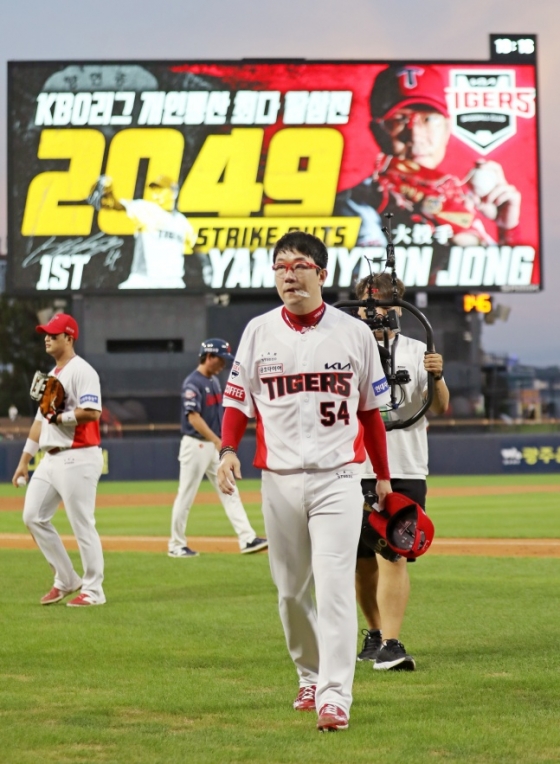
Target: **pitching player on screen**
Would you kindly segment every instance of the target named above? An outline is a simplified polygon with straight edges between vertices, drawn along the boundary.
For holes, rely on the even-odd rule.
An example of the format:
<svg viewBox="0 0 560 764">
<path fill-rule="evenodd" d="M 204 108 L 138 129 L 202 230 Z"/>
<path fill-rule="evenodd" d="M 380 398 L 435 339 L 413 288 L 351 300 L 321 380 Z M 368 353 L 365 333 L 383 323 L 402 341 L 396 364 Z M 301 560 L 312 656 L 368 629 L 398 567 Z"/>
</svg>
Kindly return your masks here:
<svg viewBox="0 0 560 764">
<path fill-rule="evenodd" d="M 96 209 L 110 209 L 125 212 L 136 224 L 134 253 L 130 273 L 127 279 L 119 285 L 119 289 L 185 289 L 184 268 L 185 247 L 191 252 L 197 238 L 193 228 L 185 216 L 175 208 L 179 188 L 177 183 L 167 176 L 161 175 L 149 184 L 153 200 L 137 199 L 129 200 L 116 198 L 113 191 L 111 179 L 103 175 L 92 190 L 88 200 Z"/>
<path fill-rule="evenodd" d="M 374 553 L 371 542 L 373 532 L 367 520 L 369 511 L 364 511 L 364 521 L 359 545 L 356 572 L 356 596 L 367 623 L 362 650 L 358 656 L 359 661 L 374 661 L 373 668 L 379 670 L 415 670 L 415 661 L 406 651 L 399 638 L 410 590 L 407 560 L 385 547 L 382 553 Z M 449 402 L 449 392 L 443 377 L 443 357 L 437 353 L 426 354 L 426 344 L 400 334 L 397 340 L 393 332 L 388 332 L 391 346 L 396 340 L 395 354 L 396 369 L 409 371 L 410 381 L 401 385 L 399 407 L 386 412 L 387 418 L 403 420 L 410 418 L 420 409 L 426 397 L 428 371 L 434 374 L 434 395 L 430 410 L 437 415 L 444 414 Z M 428 464 L 427 419 L 423 417 L 410 427 L 387 431 L 387 445 L 392 489 L 415 501 L 424 509 L 426 504 Z M 371 284 L 376 298 L 390 300 L 393 293 L 391 275 L 387 272 L 359 281 L 355 289 L 357 299 L 366 299 Z M 362 480 L 363 496 L 375 494 L 375 470 L 368 464 Z M 398 296 L 402 298 L 405 290 L 403 282 L 397 279 Z M 383 342 L 383 331 L 375 333 L 377 339 Z M 376 312 L 386 315 L 387 309 L 379 307 Z"/>
<path fill-rule="evenodd" d="M 221 386 L 217 375 L 225 368 L 226 363 L 234 360 L 229 343 L 220 338 L 211 338 L 204 341 L 200 346 L 198 367 L 183 381 L 181 426 L 182 436 L 179 456 L 180 466 L 180 477 L 178 493 L 173 506 L 170 538 L 168 546 L 169 557 L 182 558 L 196 557 L 199 553 L 188 546 L 185 535 L 189 512 L 202 479 L 205 474 L 216 489 L 220 500 L 238 537 L 241 554 L 257 552 L 267 547 L 267 540 L 257 536 L 248 519 L 237 488 L 231 494 L 220 491 L 217 484 L 218 455 L 222 445 L 221 438 L 223 411 Z"/>
<path fill-rule="evenodd" d="M 102 407 L 99 377 L 90 365 L 75 353 L 74 345 L 79 335 L 78 323 L 68 314 L 57 314 L 47 324 L 38 326 L 37 331 L 45 335 L 45 349 L 57 364 L 49 375 L 57 379 L 56 390 L 61 392 L 58 405 L 52 406 L 52 399 L 44 400 L 51 386 L 49 379 L 43 381 L 46 387 L 37 414 L 12 481 L 15 486 L 28 479 L 29 463 L 41 448 L 44 455 L 27 486 L 23 515 L 24 522 L 54 572 L 53 587 L 40 600 L 42 605 L 54 604 L 72 593 L 81 592 L 66 605 L 80 607 L 104 604 L 106 600 L 102 585 L 104 568 L 103 552 L 94 517 L 97 484 L 101 475 L 103 463 L 100 441 L 99 419 Z M 81 577 L 76 571 L 51 520 L 62 500 L 79 548 L 83 570 Z"/>
<path fill-rule="evenodd" d="M 379 350 L 367 326 L 322 301 L 322 287 L 327 276 L 327 249 L 317 237 L 297 231 L 283 235 L 274 248 L 273 258 L 276 286 L 284 305 L 250 321 L 244 332 L 224 397 L 225 411 L 218 479 L 222 490 L 231 494 L 241 473 L 236 450 L 249 418 L 257 418 L 255 466 L 262 469 L 263 512 L 268 540 L 271 574 L 278 591 L 279 609 L 288 649 L 297 670 L 300 690 L 293 705 L 297 711 L 318 710 L 318 730 L 346 730 L 351 706 L 357 632 L 354 581 L 357 542 L 360 534 L 362 496 L 360 482 L 361 464 L 369 453 L 377 475 L 376 489 L 382 503 L 391 490 L 387 462 L 385 430 L 378 408 L 389 400 L 388 386 L 380 361 Z"/>
<path fill-rule="evenodd" d="M 494 161 L 478 160 L 464 179 L 437 169 L 446 155 L 451 128 L 443 80 L 436 68 L 428 65 L 391 65 L 377 76 L 372 90 L 370 102 L 372 133 L 382 152 L 377 156 L 373 175 L 355 187 L 339 194 L 336 205 L 338 214 L 361 217 L 362 221 L 358 239 L 358 245 L 387 245 L 379 215 L 388 211 L 394 214 L 395 233 L 410 237 L 413 223 L 428 226 L 437 243 L 463 246 L 495 243 L 485 229 L 485 219 L 496 222 L 500 243 L 508 243 L 508 238 L 519 223 L 521 199 L 519 191 L 506 181 L 502 166 Z M 412 240 L 407 243 L 426 243 Z"/>
</svg>

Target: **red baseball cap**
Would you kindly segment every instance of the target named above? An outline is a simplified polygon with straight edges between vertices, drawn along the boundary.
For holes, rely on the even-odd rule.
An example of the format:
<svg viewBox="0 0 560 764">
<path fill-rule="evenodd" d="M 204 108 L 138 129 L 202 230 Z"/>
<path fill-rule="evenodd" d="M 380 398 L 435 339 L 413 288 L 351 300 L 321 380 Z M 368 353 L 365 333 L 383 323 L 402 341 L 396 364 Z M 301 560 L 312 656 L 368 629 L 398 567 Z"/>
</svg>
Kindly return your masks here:
<svg viewBox="0 0 560 764">
<path fill-rule="evenodd" d="M 434 536 L 434 527 L 431 520 L 419 505 L 402 494 L 394 492 L 386 496 L 384 510 L 380 512 L 372 511 L 368 517 L 368 521 L 372 528 L 387 541 L 388 546 L 395 552 L 408 559 L 415 559 L 426 552 L 432 543 Z"/>
<path fill-rule="evenodd" d="M 70 315 L 62 313 L 58 313 L 51 318 L 47 324 L 37 326 L 36 331 L 40 333 L 49 334 L 58 334 L 63 333 L 72 337 L 77 341 L 79 334 L 79 329 L 76 320 Z"/>
<path fill-rule="evenodd" d="M 415 105 L 425 105 L 430 107 L 447 117 L 449 116 L 443 80 L 440 74 L 435 67 L 427 65 L 393 65 L 382 71 L 377 77 L 372 90 L 370 103 L 372 116 L 377 119 L 388 119 L 399 109 Z"/>
</svg>

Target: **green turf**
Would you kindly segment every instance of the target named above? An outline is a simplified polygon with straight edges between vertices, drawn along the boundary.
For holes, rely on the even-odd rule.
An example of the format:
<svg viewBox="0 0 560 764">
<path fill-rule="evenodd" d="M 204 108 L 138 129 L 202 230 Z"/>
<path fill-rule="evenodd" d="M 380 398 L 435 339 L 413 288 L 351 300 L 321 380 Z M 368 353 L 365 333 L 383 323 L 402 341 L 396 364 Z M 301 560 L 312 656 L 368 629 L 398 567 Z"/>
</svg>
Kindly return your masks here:
<svg viewBox="0 0 560 764">
<path fill-rule="evenodd" d="M 0 550 L 3 626 L 0 654 L 0 760 L 6 764 L 160 764 L 218 764 L 238 762 L 312 764 L 472 762 L 480 764 L 560 761 L 560 734 L 557 718 L 560 696 L 556 655 L 560 615 L 557 606 L 557 560 L 429 557 L 411 566 L 413 592 L 402 637 L 419 666 L 414 674 L 374 673 L 370 664 L 357 664 L 350 730 L 334 735 L 319 735 L 314 729 L 314 717 L 290 709 L 298 684 L 283 641 L 266 556 L 204 555 L 194 560 L 172 561 L 164 555 L 113 553 L 106 554 L 106 606 L 84 610 L 38 606 L 38 598 L 51 584 L 50 572 L 39 551 Z"/>
<path fill-rule="evenodd" d="M 114 507 L 98 507 L 96 511 L 96 521 L 100 533 L 106 535 L 131 535 L 164 536 L 170 534 L 170 525 L 172 500 L 167 501 L 160 498 L 160 494 L 174 495 L 178 486 L 177 481 L 153 481 L 131 482 L 100 482 L 97 492 L 102 495 L 139 495 L 154 494 L 154 505 L 119 507 L 117 501 Z M 232 527 L 212 487 L 207 481 L 203 481 L 200 487 L 200 492 L 210 494 L 215 497 L 215 504 L 194 505 L 191 511 L 188 523 L 188 534 L 195 536 L 233 536 Z M 25 531 L 19 511 L 0 512 L 0 533 L 19 533 Z M 264 535 L 264 526 L 259 504 L 246 503 L 245 508 L 256 534 Z M 71 533 L 71 529 L 64 510 L 59 510 L 53 520 L 60 533 Z M 17 489 L 7 484 L 0 484 L 0 498 L 4 497 L 23 496 L 23 489 Z M 240 482 L 241 490 L 260 491 L 260 481 L 255 480 Z"/>
<path fill-rule="evenodd" d="M 522 538 L 560 538 L 559 493 L 552 494 L 490 496 L 446 498 L 433 498 L 428 501 L 427 508 L 436 528 L 436 536 L 443 538 L 449 537 Z"/>
<path fill-rule="evenodd" d="M 428 496 L 428 511 L 434 520 L 437 537 L 542 538 L 560 538 L 560 518 L 558 493 L 520 493 L 520 494 L 443 497 Z M 177 488 L 176 481 L 156 481 L 139 483 L 129 482 L 124 483 L 105 482 L 100 484 L 99 493 L 105 495 L 141 494 L 154 496 L 154 505 L 134 507 L 99 507 L 96 513 L 98 528 L 104 535 L 137 535 L 166 536 L 169 532 L 172 501 L 159 498 L 161 494 L 173 495 Z M 429 488 L 456 488 L 476 486 L 522 486 L 539 484 L 560 486 L 560 475 L 525 476 L 511 476 L 435 477 L 429 479 Z M 210 504 L 195 504 L 191 511 L 188 524 L 188 535 L 230 536 L 234 533 L 217 498 Z M 0 512 L 0 532 L 18 533 L 24 531 L 19 511 Z M 263 534 L 264 528 L 259 503 L 246 503 L 246 510 L 257 534 Z M 63 511 L 57 513 L 55 523 L 61 533 L 70 533 L 70 527 Z M 0 497 L 23 496 L 23 490 L 0 484 Z M 260 491 L 260 480 L 244 480 L 239 484 L 242 491 Z M 202 482 L 201 491 L 215 496 L 211 484 Z"/>
<path fill-rule="evenodd" d="M 95 511 L 98 531 L 102 535 L 151 536 L 167 536 L 170 532 L 171 506 L 163 507 L 124 508 L 99 508 Z M 195 506 L 191 511 L 188 523 L 188 536 L 206 536 L 229 537 L 235 535 L 221 504 Z M 26 531 L 22 521 L 21 511 L 0 512 L 0 533 L 21 533 Z M 253 528 L 257 535 L 264 535 L 264 525 L 259 505 L 246 504 L 245 508 Z M 54 523 L 58 531 L 64 534 L 72 532 L 64 510 L 58 510 L 55 516 Z"/>
</svg>

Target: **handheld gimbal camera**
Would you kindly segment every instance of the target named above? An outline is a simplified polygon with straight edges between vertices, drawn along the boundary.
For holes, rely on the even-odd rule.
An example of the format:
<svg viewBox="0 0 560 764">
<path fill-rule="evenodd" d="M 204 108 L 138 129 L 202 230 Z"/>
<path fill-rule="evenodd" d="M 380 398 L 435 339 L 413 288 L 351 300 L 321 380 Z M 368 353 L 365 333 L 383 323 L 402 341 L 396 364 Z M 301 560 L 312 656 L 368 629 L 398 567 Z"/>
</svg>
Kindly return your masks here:
<svg viewBox="0 0 560 764">
<path fill-rule="evenodd" d="M 393 213 L 384 213 L 388 225 L 382 229 L 387 238 L 387 255 L 385 269 L 390 270 L 393 289 L 392 299 L 377 299 L 370 283 L 367 299 L 339 301 L 333 305 L 341 310 L 354 311 L 363 307 L 366 314 L 364 321 L 378 335 L 383 332 L 383 342 L 379 346 L 380 355 L 390 388 L 390 408 L 396 410 L 400 404 L 398 392 L 403 384 L 410 382 L 410 374 L 405 370 L 396 370 L 395 353 L 401 328 L 398 312 L 388 309 L 386 315 L 377 313 L 377 308 L 390 308 L 399 307 L 413 314 L 422 325 L 426 335 L 427 353 L 435 353 L 432 328 L 428 320 L 418 308 L 398 295 L 394 248 L 392 240 L 391 221 Z M 406 428 L 417 422 L 426 412 L 432 403 L 434 391 L 434 379 L 432 373 L 428 373 L 427 397 L 419 410 L 412 416 L 405 420 L 386 421 L 385 426 L 387 431 Z M 368 259 L 372 280 L 373 274 L 371 263 Z M 391 333 L 394 337 L 392 343 L 388 340 Z"/>
</svg>

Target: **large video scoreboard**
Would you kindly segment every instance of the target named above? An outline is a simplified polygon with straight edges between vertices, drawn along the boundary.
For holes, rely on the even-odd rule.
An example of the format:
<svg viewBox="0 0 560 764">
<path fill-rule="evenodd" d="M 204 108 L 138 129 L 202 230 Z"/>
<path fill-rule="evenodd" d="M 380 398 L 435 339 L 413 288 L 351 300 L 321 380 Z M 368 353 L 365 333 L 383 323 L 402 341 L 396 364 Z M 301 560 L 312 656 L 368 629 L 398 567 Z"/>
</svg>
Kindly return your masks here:
<svg viewBox="0 0 560 764">
<path fill-rule="evenodd" d="M 542 288 L 537 111 L 536 44 L 534 35 L 493 35 L 489 62 L 425 61 L 226 61 L 10 62 L 9 67 L 9 237 L 8 290 L 13 293 L 117 293 L 156 290 L 259 292 L 273 289 L 272 250 L 280 236 L 299 228 L 319 236 L 329 248 L 328 288 L 349 289 L 357 278 L 384 268 L 387 217 L 389 211 L 398 272 L 410 291 L 535 291 Z"/>
</svg>

